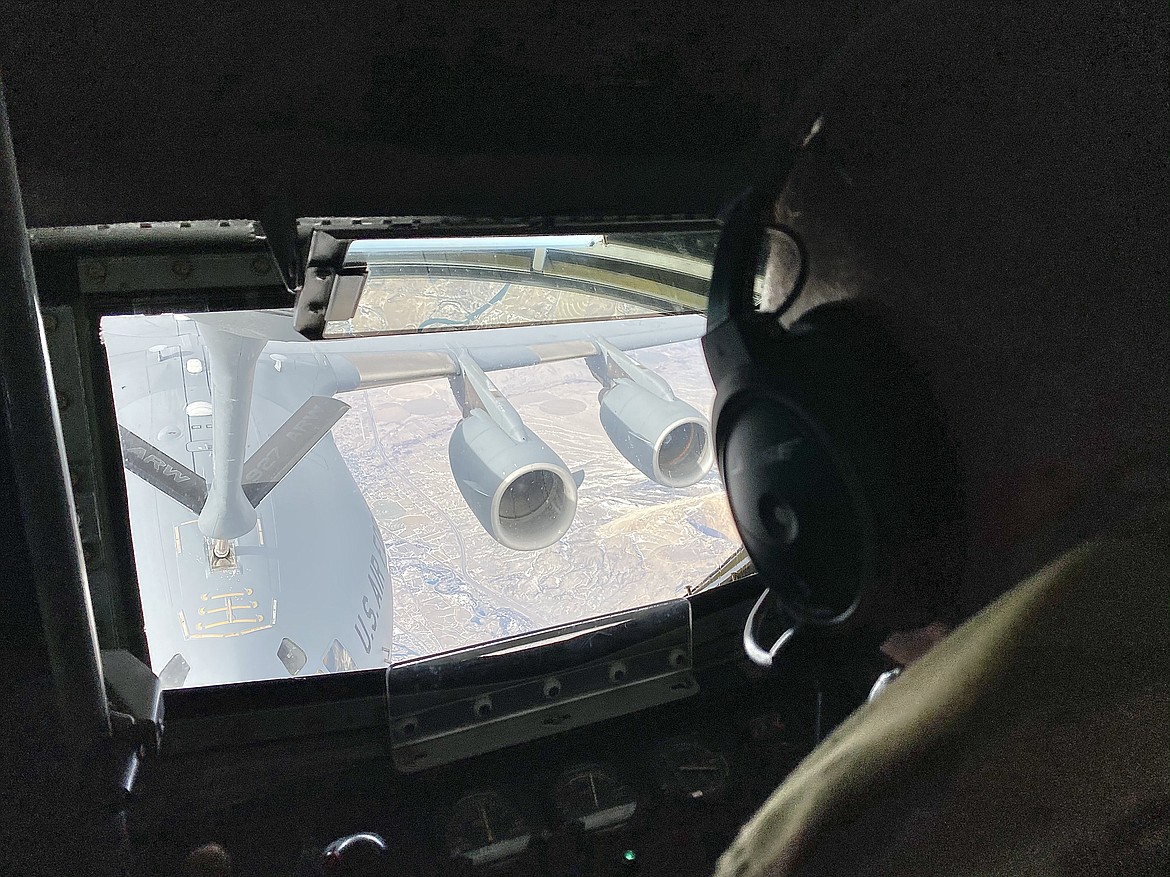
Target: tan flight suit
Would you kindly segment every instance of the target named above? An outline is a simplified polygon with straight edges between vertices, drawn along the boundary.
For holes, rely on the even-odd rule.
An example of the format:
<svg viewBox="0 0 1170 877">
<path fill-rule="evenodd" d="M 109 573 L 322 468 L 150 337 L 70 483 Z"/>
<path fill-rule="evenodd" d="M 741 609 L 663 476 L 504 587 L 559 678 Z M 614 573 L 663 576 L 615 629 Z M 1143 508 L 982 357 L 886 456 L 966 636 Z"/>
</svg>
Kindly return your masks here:
<svg viewBox="0 0 1170 877">
<path fill-rule="evenodd" d="M 1009 592 L 951 634 L 869 704 L 863 705 L 797 767 L 741 832 L 717 865 L 719 877 L 767 875 L 1026 875 L 1133 874 L 1170 875 L 1170 526 L 1162 513 L 1116 534 L 1083 544 Z"/>
</svg>

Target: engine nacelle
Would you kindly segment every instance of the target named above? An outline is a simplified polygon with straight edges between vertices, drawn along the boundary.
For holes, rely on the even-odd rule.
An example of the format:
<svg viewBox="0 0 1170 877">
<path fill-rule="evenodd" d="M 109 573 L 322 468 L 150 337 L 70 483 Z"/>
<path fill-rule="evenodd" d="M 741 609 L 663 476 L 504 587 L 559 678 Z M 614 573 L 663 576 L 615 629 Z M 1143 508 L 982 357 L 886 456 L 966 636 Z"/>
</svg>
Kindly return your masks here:
<svg viewBox="0 0 1170 877">
<path fill-rule="evenodd" d="M 519 440 L 501 427 L 484 410 L 471 410 L 455 429 L 448 444 L 451 471 L 463 497 L 486 531 L 501 544 L 516 550 L 536 550 L 553 544 L 565 534 L 574 518 L 577 500 L 577 484 L 563 461 L 537 436 L 525 427 Z"/>
<path fill-rule="evenodd" d="M 690 486 L 703 478 L 713 465 L 714 455 L 708 421 L 693 407 L 676 398 L 664 398 L 628 378 L 620 378 L 599 394 L 601 422 L 615 448 L 634 466 L 657 483 L 674 488 Z"/>
</svg>

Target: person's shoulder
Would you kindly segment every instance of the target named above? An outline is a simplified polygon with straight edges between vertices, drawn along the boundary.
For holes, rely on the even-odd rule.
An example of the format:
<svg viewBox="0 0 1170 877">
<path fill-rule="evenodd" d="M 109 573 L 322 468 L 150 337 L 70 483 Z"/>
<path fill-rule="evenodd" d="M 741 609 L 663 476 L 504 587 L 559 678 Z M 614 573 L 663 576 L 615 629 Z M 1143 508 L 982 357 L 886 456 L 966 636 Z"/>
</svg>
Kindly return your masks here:
<svg viewBox="0 0 1170 877">
<path fill-rule="evenodd" d="M 718 875 L 852 872 L 863 856 L 925 866 L 903 873 L 932 873 L 979 856 L 995 857 L 997 844 L 1028 843 L 1026 813 L 1013 810 L 1039 800 L 1056 825 L 1084 819 L 1086 802 L 1077 797 L 1077 769 L 1104 776 L 1124 750 L 1152 754 L 1161 743 L 1147 732 L 1150 705 L 1166 704 L 1170 675 L 1170 540 L 1165 539 L 1167 516 L 1159 512 L 1136 519 L 1072 549 L 1016 586 L 942 640 L 875 701 L 861 707 L 801 763 L 743 830 L 719 863 Z M 960 843 L 946 827 L 956 821 L 997 827 L 998 835 L 973 833 Z M 1097 733 L 1093 766 L 1083 762 L 1081 735 L 1090 727 Z M 1102 800 L 1102 812 L 1122 805 Z M 1030 777 L 1047 777 L 1038 786 Z"/>
</svg>

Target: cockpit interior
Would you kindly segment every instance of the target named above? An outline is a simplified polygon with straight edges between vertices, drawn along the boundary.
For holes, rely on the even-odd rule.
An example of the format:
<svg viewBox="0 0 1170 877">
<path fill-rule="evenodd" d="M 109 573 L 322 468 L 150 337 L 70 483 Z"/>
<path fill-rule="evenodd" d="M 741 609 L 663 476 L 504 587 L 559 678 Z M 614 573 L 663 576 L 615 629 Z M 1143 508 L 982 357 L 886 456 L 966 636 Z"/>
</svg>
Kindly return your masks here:
<svg viewBox="0 0 1170 877">
<path fill-rule="evenodd" d="M 0 12 L 0 334 L 3 581 L 4 759 L 0 873 L 127 875 L 709 875 L 745 824 L 803 759 L 902 669 L 871 627 L 798 624 L 767 599 L 775 577 L 745 547 L 716 439 L 707 309 L 728 205 L 787 161 L 786 112 L 832 57 L 897 3 L 457 3 L 453 2 L 106 9 L 16 1 Z M 797 518 L 783 504 L 768 509 L 771 531 L 796 541 Z M 742 269 L 758 299 L 766 282 L 763 262 Z"/>
</svg>

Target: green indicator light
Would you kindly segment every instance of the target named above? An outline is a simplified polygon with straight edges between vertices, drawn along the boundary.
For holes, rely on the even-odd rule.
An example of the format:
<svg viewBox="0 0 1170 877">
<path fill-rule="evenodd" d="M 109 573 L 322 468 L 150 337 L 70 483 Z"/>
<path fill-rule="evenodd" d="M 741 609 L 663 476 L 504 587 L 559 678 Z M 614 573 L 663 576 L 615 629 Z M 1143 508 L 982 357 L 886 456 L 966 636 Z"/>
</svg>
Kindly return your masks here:
<svg viewBox="0 0 1170 877">
<path fill-rule="evenodd" d="M 625 851 L 623 855 L 624 860 L 631 863 L 636 860 L 636 854 L 634 850 L 630 849 Z"/>
</svg>

